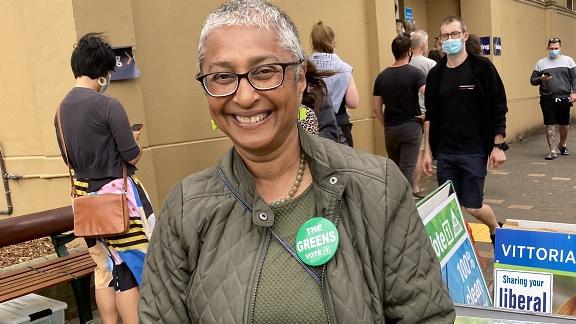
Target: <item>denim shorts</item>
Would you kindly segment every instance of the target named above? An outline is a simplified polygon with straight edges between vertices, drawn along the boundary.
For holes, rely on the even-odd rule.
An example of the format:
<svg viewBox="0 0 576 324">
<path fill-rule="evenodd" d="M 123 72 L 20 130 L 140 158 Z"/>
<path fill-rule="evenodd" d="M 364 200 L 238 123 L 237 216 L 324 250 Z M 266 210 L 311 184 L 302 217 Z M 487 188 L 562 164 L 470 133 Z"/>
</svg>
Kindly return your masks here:
<svg viewBox="0 0 576 324">
<path fill-rule="evenodd" d="M 449 180 L 453 183 L 459 202 L 463 207 L 477 209 L 482 207 L 483 201 L 483 195 L 485 178 L 487 174 L 487 155 L 477 153 L 465 154 L 461 154 L 439 153 L 437 159 L 437 178 L 439 185 Z"/>
</svg>

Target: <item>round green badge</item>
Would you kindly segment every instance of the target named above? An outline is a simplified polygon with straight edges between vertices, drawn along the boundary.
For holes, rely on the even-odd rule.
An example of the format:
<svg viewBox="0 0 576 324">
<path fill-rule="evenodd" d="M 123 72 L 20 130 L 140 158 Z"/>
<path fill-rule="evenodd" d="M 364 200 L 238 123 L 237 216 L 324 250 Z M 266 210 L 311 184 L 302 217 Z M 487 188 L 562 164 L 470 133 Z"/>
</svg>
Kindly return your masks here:
<svg viewBox="0 0 576 324">
<path fill-rule="evenodd" d="M 323 217 L 314 217 L 303 224 L 299 229 L 296 236 L 296 252 L 300 259 L 306 264 L 312 266 L 319 266 L 326 263 L 335 255 L 339 241 L 339 235 L 335 225 L 329 220 Z"/>
</svg>

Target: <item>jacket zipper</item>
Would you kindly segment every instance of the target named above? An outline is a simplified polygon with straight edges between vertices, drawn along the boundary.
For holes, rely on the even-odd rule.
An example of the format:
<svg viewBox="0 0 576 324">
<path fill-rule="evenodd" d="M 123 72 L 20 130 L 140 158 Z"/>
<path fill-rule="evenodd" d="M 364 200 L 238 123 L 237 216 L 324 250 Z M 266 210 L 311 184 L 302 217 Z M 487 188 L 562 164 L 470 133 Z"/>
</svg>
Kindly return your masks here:
<svg viewBox="0 0 576 324">
<path fill-rule="evenodd" d="M 327 299 L 326 284 L 325 275 L 326 265 L 324 265 L 322 271 L 322 292 L 325 309 L 327 317 L 327 323 L 330 324 L 331 322 L 331 318 L 330 311 L 328 305 Z"/>
<path fill-rule="evenodd" d="M 328 305 L 327 297 L 326 278 L 325 273 L 326 275 L 326 266 L 328 265 L 324 264 L 322 268 L 322 292 L 325 309 L 327 317 L 327 320 L 328 324 L 332 323 L 331 322 L 331 313 L 330 308 Z M 339 221 L 341 210 L 341 208 L 342 200 L 341 197 L 337 198 L 335 215 L 334 220 L 334 225 L 337 226 Z"/>
<path fill-rule="evenodd" d="M 254 289 L 251 300 L 250 307 L 250 318 L 249 323 L 253 323 L 254 321 L 255 304 L 259 282 L 261 275 L 265 259 L 270 245 L 271 237 L 272 236 L 269 230 L 267 228 L 267 238 L 265 248 L 260 258 L 257 272 L 256 277 L 254 284 Z"/>
</svg>

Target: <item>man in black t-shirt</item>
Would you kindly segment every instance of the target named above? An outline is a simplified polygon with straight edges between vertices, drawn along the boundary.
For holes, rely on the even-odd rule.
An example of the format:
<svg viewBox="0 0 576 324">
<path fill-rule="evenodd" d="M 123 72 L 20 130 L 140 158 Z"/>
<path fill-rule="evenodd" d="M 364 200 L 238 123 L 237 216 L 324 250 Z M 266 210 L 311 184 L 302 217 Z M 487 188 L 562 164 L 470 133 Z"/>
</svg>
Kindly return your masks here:
<svg viewBox="0 0 576 324">
<path fill-rule="evenodd" d="M 420 145 L 422 137 L 422 127 L 423 115 L 420 109 L 418 93 L 424 93 L 426 78 L 425 74 L 417 68 L 409 65 L 411 57 L 411 42 L 409 37 L 401 35 L 395 38 L 392 43 L 392 49 L 395 59 L 394 64 L 381 72 L 375 80 L 373 94 L 373 110 L 379 122 L 384 126 L 386 147 L 388 157 L 396 163 L 408 181 L 412 184 L 414 169 L 418 158 Z"/>
<path fill-rule="evenodd" d="M 487 166 L 497 167 L 505 162 L 506 158 L 504 151 L 508 148 L 504 141 L 505 135 L 507 104 L 504 86 L 496 69 L 489 60 L 466 51 L 465 45 L 468 35 L 465 25 L 460 17 L 451 16 L 444 19 L 440 27 L 442 48 L 447 55 L 428 74 L 425 98 L 426 118 L 424 129 L 425 152 L 423 162 L 423 171 L 430 176 L 432 172 L 432 157 L 437 158 L 437 177 L 440 185 L 448 180 L 452 181 L 460 202 L 467 212 L 486 225 L 489 229 L 493 243 L 495 230 L 499 225 L 491 207 L 483 203 L 484 182 L 487 172 Z"/>
</svg>

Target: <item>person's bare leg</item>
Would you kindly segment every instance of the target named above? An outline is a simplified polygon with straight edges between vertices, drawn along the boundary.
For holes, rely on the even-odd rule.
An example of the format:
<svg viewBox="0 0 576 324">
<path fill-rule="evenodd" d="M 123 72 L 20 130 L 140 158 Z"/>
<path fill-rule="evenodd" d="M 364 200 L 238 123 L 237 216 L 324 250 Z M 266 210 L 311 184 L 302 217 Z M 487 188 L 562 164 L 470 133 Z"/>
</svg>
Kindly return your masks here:
<svg viewBox="0 0 576 324">
<path fill-rule="evenodd" d="M 566 146 L 567 137 L 568 135 L 569 125 L 559 125 L 559 133 L 560 137 L 559 146 L 564 147 Z"/>
<path fill-rule="evenodd" d="M 497 227 L 499 227 L 495 214 L 491 207 L 489 205 L 483 204 L 481 208 L 476 209 L 470 208 L 465 208 L 466 212 L 474 217 L 484 224 L 489 228 L 490 234 L 494 234 Z"/>
<path fill-rule="evenodd" d="M 419 154 L 413 174 L 412 189 L 414 193 L 416 193 L 420 192 L 420 183 L 422 176 L 422 160 L 424 155 L 424 151 L 420 149 Z"/>
<path fill-rule="evenodd" d="M 549 148 L 550 153 L 556 152 L 555 151 L 555 125 L 545 125 L 546 137 L 546 138 Z"/>
<path fill-rule="evenodd" d="M 117 293 L 115 298 L 116 302 L 116 306 L 120 315 L 123 324 L 138 324 L 138 316 L 137 309 L 139 297 L 139 288 L 135 287 L 125 291 Z"/>
<path fill-rule="evenodd" d="M 113 288 L 102 288 L 98 289 L 95 289 L 95 296 L 98 309 L 103 324 L 114 324 L 118 323 L 118 313 L 116 308 L 115 297 L 116 294 Z"/>
</svg>

